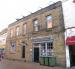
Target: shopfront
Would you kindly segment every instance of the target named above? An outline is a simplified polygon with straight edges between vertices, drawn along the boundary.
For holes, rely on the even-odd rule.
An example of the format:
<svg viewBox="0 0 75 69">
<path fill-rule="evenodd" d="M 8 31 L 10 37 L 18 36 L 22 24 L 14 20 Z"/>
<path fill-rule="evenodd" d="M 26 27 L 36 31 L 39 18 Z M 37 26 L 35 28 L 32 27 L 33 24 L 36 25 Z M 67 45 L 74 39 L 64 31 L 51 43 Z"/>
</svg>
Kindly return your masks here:
<svg viewBox="0 0 75 69">
<path fill-rule="evenodd" d="M 51 57 L 54 56 L 54 52 L 53 52 L 53 39 L 50 36 L 44 36 L 44 37 L 36 37 L 36 38 L 32 38 L 32 43 L 33 43 L 33 62 L 41 62 L 43 60 L 45 61 L 43 62 L 44 65 L 46 63 L 46 65 L 49 65 L 49 57 Z M 43 58 L 43 59 L 40 58 Z M 40 59 L 41 59 L 41 60 Z"/>
<path fill-rule="evenodd" d="M 67 52 L 66 55 L 69 59 L 66 59 L 66 61 L 68 61 L 68 63 L 67 64 L 69 65 L 70 68 L 71 66 L 75 66 L 75 36 L 67 37 L 67 39 L 66 39 L 66 46 L 67 46 L 66 49 L 69 50 Z M 67 54 L 68 54 L 68 55 Z M 68 63 L 69 63 L 69 64 Z"/>
</svg>

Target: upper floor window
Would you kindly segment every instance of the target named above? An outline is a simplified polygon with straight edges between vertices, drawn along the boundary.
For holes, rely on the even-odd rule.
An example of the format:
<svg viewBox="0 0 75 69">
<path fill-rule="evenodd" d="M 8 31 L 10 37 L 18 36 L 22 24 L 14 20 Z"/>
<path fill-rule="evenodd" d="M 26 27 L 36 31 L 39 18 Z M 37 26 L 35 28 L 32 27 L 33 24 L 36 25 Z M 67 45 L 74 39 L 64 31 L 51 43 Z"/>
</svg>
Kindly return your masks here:
<svg viewBox="0 0 75 69">
<path fill-rule="evenodd" d="M 26 22 L 23 26 L 23 31 L 25 35 L 27 32 L 27 25 Z"/>
<path fill-rule="evenodd" d="M 14 32 L 12 31 L 14 30 L 10 30 L 10 36 L 12 37 Z"/>
<path fill-rule="evenodd" d="M 39 31 L 39 24 L 38 20 L 34 20 L 33 23 L 34 31 Z"/>
<path fill-rule="evenodd" d="M 50 15 L 49 14 L 46 18 L 47 25 L 47 29 L 53 28 L 52 27 L 52 16 Z"/>
<path fill-rule="evenodd" d="M 18 36 L 20 33 L 20 27 L 17 27 L 16 30 L 16 35 Z"/>
</svg>

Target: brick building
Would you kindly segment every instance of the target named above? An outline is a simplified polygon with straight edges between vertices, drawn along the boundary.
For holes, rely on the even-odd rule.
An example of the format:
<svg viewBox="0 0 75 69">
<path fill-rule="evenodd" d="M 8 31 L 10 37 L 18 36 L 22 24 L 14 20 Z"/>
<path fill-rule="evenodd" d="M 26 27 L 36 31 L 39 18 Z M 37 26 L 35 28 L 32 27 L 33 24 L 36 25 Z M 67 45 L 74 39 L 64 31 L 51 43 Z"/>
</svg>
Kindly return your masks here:
<svg viewBox="0 0 75 69">
<path fill-rule="evenodd" d="M 35 12 L 27 16 L 22 18 L 23 19 L 18 19 L 17 21 L 13 23 L 8 26 L 7 44 L 6 53 L 6 58 L 20 60 L 25 60 L 27 62 L 39 62 L 39 57 L 42 56 L 55 56 L 57 60 L 57 63 L 61 65 L 65 65 L 65 49 L 64 45 L 65 47 L 64 42 L 65 42 L 64 39 L 64 22 L 63 17 L 62 4 L 59 0 L 59 2 L 57 2 L 47 7 L 43 8 L 42 9 Z"/>
</svg>

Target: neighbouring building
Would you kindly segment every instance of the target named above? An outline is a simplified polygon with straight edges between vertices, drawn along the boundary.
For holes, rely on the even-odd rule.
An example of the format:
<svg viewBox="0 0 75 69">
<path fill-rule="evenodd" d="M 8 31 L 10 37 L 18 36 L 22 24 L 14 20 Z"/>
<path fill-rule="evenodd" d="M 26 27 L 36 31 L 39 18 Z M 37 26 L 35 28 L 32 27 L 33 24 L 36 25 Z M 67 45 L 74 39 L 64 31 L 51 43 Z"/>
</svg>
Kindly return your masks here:
<svg viewBox="0 0 75 69">
<path fill-rule="evenodd" d="M 5 53 L 6 44 L 7 32 L 7 28 L 6 28 L 0 32 L 0 53 Z"/>
<path fill-rule="evenodd" d="M 66 57 L 66 67 L 68 67 L 75 66 L 75 0 L 67 0 L 62 4 L 63 6 L 63 10 L 64 18 L 65 28 L 67 28 L 65 32 L 65 43 Z"/>
<path fill-rule="evenodd" d="M 39 62 L 39 57 L 44 56 L 42 57 L 46 57 L 55 56 L 56 58 L 57 64 L 59 65 L 63 65 L 65 66 L 66 59 L 65 56 L 65 43 L 64 39 L 65 41 L 64 30 L 64 24 L 63 15 L 62 4 L 60 0 L 59 2 L 57 2 L 53 4 L 48 6 L 49 7 L 42 8 L 42 9 L 35 12 L 27 16 L 22 18 L 23 19 L 19 19 L 15 22 L 11 24 L 9 24 L 8 29 L 7 35 L 7 39 L 6 43 L 7 41 L 6 52 L 6 58 L 20 60 L 25 60 L 27 62 Z"/>
</svg>

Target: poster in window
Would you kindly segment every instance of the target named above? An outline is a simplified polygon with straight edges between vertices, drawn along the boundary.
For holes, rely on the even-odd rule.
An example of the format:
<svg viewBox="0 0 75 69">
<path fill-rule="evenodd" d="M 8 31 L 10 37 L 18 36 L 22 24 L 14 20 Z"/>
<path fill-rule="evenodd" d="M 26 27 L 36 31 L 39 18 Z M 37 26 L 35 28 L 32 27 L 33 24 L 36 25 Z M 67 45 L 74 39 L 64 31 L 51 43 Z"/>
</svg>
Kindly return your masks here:
<svg viewBox="0 0 75 69">
<path fill-rule="evenodd" d="M 16 43 L 11 43 L 11 53 L 15 53 L 16 51 Z"/>
<path fill-rule="evenodd" d="M 46 27 L 51 28 L 52 28 L 52 22 L 53 21 L 49 20 L 47 25 L 49 25 Z"/>
</svg>

